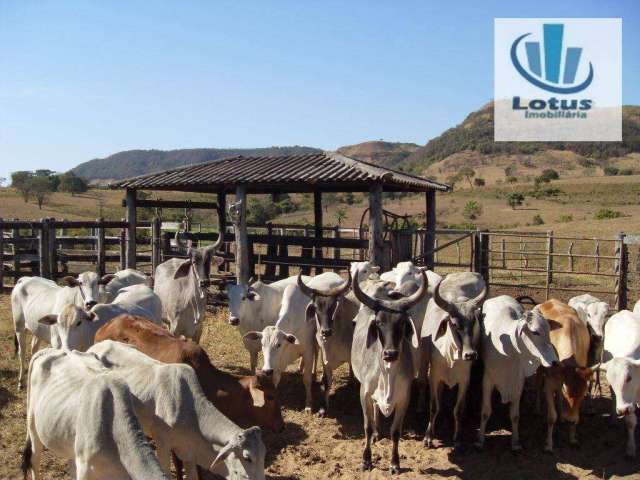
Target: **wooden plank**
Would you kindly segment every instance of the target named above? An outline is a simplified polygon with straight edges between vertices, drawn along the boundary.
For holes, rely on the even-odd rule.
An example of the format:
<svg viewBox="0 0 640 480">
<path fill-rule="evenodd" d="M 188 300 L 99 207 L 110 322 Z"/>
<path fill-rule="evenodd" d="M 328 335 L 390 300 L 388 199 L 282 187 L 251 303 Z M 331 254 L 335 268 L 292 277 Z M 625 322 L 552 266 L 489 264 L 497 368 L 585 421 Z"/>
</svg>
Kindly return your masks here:
<svg viewBox="0 0 640 480">
<path fill-rule="evenodd" d="M 126 194 L 126 212 L 127 216 L 126 219 L 128 223 L 127 228 L 127 238 L 126 261 L 126 268 L 136 268 L 136 231 L 137 223 L 136 192 L 135 190 L 127 189 Z"/>
<path fill-rule="evenodd" d="M 546 284 L 545 299 L 548 300 L 550 293 L 550 286 L 553 280 L 552 272 L 553 270 L 553 231 L 547 231 L 547 247 L 546 270 Z"/>
<path fill-rule="evenodd" d="M 273 234 L 273 228 L 271 224 L 267 224 L 267 234 L 270 240 L 267 243 L 267 256 L 277 256 L 277 245 L 271 238 Z M 265 277 L 274 277 L 276 273 L 276 264 L 267 264 L 265 267 Z"/>
<path fill-rule="evenodd" d="M 314 237 L 318 239 L 322 238 L 323 234 L 323 226 L 322 203 L 322 195 L 321 191 L 314 191 Z M 323 258 L 323 252 L 321 246 L 315 246 L 315 257 L 317 261 Z M 315 273 L 319 274 L 323 272 L 323 268 L 319 267 L 315 269 Z"/>
<path fill-rule="evenodd" d="M 97 250 L 97 270 L 99 275 L 102 276 L 106 274 L 106 264 L 105 257 L 106 253 L 105 236 L 105 228 L 98 228 L 96 234 L 97 232 L 97 240 L 96 244 Z M 100 218 L 96 221 L 101 225 L 104 219 Z"/>
<path fill-rule="evenodd" d="M 168 208 L 183 209 L 187 208 L 192 209 L 211 209 L 218 210 L 218 204 L 214 202 L 208 202 L 184 200 L 167 200 L 141 199 L 137 199 L 136 204 L 138 208 Z M 123 199 L 122 207 L 127 207 L 128 204 L 127 199 Z"/>
<path fill-rule="evenodd" d="M 160 217 L 155 217 L 152 223 L 152 237 L 151 241 L 152 253 L 152 276 L 155 275 L 156 268 L 161 262 L 161 247 L 162 249 L 161 240 L 161 225 L 162 223 Z"/>
<path fill-rule="evenodd" d="M 48 240 L 49 228 L 48 229 L 49 220 L 45 218 L 41 219 L 42 227 L 39 233 L 39 245 L 38 249 L 39 257 L 39 275 L 44 278 L 50 278 L 49 261 L 49 244 Z"/>
<path fill-rule="evenodd" d="M 425 197 L 426 203 L 425 208 L 426 226 L 424 251 L 425 253 L 425 264 L 429 270 L 433 270 L 434 264 L 434 255 L 436 232 L 436 191 L 432 189 L 425 193 Z"/>
<path fill-rule="evenodd" d="M 324 258 L 322 259 L 308 258 L 296 256 L 288 256 L 280 255 L 272 256 L 262 255 L 261 258 L 262 263 L 267 264 L 272 263 L 277 265 L 298 266 L 307 266 L 312 267 L 321 266 L 331 268 L 345 268 L 350 266 L 351 261 L 347 259 L 338 259 Z"/>
<path fill-rule="evenodd" d="M 120 245 L 119 252 L 120 270 L 124 270 L 126 267 L 126 228 L 122 228 L 120 232 Z"/>
<path fill-rule="evenodd" d="M 618 236 L 618 242 L 617 247 L 619 259 L 616 263 L 618 276 L 616 284 L 616 310 L 623 310 L 627 308 L 628 301 L 627 296 L 627 276 L 628 270 L 627 247 L 625 243 L 625 234 L 621 232 Z"/>
<path fill-rule="evenodd" d="M 369 261 L 373 264 L 381 267 L 382 271 L 390 270 L 384 257 L 384 243 L 383 238 L 384 234 L 383 227 L 382 186 L 380 183 L 376 183 L 370 187 L 369 198 Z"/>
<path fill-rule="evenodd" d="M 5 258 L 4 257 L 4 239 L 3 220 L 4 219 L 0 218 L 0 292 L 2 292 L 4 288 L 4 271 L 5 267 L 4 262 Z"/>
<path fill-rule="evenodd" d="M 238 284 L 246 284 L 249 280 L 249 258 L 248 243 L 246 221 L 246 208 L 247 198 L 245 185 L 238 185 L 236 189 L 235 202 L 235 219 L 232 215 L 234 225 L 236 249 L 236 277 Z"/>
</svg>

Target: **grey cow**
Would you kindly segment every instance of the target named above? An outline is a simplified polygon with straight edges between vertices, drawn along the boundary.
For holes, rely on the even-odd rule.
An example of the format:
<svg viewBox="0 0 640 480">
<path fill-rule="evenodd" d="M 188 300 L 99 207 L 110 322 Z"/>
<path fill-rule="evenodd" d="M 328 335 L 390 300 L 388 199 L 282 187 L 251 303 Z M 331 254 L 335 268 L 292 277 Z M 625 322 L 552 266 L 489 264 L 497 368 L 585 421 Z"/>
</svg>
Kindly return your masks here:
<svg viewBox="0 0 640 480">
<path fill-rule="evenodd" d="M 354 293 L 362 305 L 356 317 L 356 323 L 351 353 L 351 361 L 354 374 L 361 384 L 360 391 L 360 400 L 363 413 L 366 444 L 363 453 L 363 470 L 372 469 L 371 445 L 375 428 L 377 434 L 377 410 L 387 417 L 394 415 L 391 430 L 392 443 L 391 473 L 396 474 L 400 472 L 400 461 L 398 447 L 404 418 L 409 402 L 411 385 L 414 375 L 412 348 L 418 348 L 418 336 L 414 325 L 407 312 L 427 292 L 427 280 L 422 272 L 422 286 L 410 296 L 397 300 L 384 300 L 376 297 L 385 294 L 386 283 L 372 283 L 368 287 L 373 296 L 363 292 L 357 279 L 353 284 Z"/>
</svg>

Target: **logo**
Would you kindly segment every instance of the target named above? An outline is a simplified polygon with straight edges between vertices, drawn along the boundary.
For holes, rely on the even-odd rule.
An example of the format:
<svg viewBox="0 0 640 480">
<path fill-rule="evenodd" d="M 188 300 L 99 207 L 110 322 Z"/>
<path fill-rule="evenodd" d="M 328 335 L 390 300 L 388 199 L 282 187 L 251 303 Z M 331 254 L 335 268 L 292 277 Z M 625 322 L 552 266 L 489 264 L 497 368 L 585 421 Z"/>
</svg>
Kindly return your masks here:
<svg viewBox="0 0 640 480">
<path fill-rule="evenodd" d="M 594 75 L 593 65 L 589 61 L 589 70 L 585 79 L 577 83 L 576 76 L 581 59 L 583 48 L 573 46 L 567 47 L 563 56 L 564 24 L 545 24 L 543 26 L 543 42 L 542 49 L 539 41 L 524 41 L 528 69 L 523 66 L 518 57 L 518 47 L 524 39 L 530 36 L 531 32 L 519 36 L 512 44 L 510 54 L 513 65 L 520 75 L 530 83 L 535 86 L 550 92 L 560 94 L 570 94 L 583 91 L 592 83 Z M 564 56 L 564 65 L 561 64 Z"/>
</svg>

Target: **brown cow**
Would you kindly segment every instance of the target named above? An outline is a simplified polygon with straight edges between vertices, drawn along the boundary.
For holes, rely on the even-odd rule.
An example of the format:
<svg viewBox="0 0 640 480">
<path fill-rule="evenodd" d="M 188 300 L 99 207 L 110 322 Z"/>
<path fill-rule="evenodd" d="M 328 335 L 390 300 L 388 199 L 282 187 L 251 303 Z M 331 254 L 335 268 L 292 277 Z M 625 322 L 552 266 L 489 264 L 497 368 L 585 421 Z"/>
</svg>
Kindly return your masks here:
<svg viewBox="0 0 640 480">
<path fill-rule="evenodd" d="M 576 426 L 579 421 L 581 404 L 587 391 L 588 382 L 592 375 L 593 370 L 587 366 L 587 357 L 589 349 L 590 336 L 587 327 L 580 319 L 574 309 L 556 299 L 551 299 L 537 307 L 549 323 L 551 331 L 550 336 L 551 342 L 555 348 L 559 359 L 559 365 L 543 369 L 544 377 L 544 388 L 548 413 L 547 417 L 548 427 L 545 451 L 552 451 L 553 447 L 552 434 L 558 415 L 556 404 L 560 407 L 561 418 L 569 421 L 569 440 L 572 445 L 577 444 L 576 435 Z"/>
<path fill-rule="evenodd" d="M 141 317 L 124 314 L 115 318 L 100 328 L 95 335 L 95 342 L 109 339 L 133 345 L 148 356 L 165 363 L 186 363 L 194 369 L 206 396 L 223 414 L 239 425 L 246 427 L 256 425 L 280 432 L 285 427 L 281 412 L 281 407 L 276 395 L 276 391 L 271 381 L 263 376 L 253 376 L 239 377 L 222 371 L 213 366 L 205 350 L 193 341 L 175 337 L 166 330 Z"/>
</svg>

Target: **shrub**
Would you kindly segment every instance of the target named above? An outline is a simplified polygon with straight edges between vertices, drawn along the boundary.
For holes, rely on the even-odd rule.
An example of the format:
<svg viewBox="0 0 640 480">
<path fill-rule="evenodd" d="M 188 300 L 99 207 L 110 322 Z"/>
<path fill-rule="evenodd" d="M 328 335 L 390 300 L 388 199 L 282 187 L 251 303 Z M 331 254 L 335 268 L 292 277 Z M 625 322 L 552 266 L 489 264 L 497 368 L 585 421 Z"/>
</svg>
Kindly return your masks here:
<svg viewBox="0 0 640 480">
<path fill-rule="evenodd" d="M 473 220 L 480 216 L 482 212 L 482 206 L 478 202 L 474 200 L 470 200 L 465 206 L 463 212 L 464 217 L 469 220 Z"/>
<path fill-rule="evenodd" d="M 598 220 L 619 218 L 623 216 L 622 212 L 606 208 L 603 208 L 598 211 L 594 214 L 594 218 Z"/>
<path fill-rule="evenodd" d="M 605 176 L 615 176 L 619 174 L 619 169 L 616 167 L 610 166 L 608 166 L 604 168 L 604 172 Z"/>
<path fill-rule="evenodd" d="M 71 172 L 69 172 L 60 176 L 60 181 L 59 190 L 63 192 L 71 193 L 73 197 L 77 193 L 85 193 L 88 189 L 88 185 L 86 181 L 80 177 L 77 176 Z"/>
<path fill-rule="evenodd" d="M 527 195 L 537 199 L 542 198 L 551 197 L 555 197 L 565 193 L 561 189 L 555 188 L 543 188 L 545 189 L 538 188 L 538 189 L 528 192 L 527 191 Z"/>
<path fill-rule="evenodd" d="M 509 176 L 506 178 L 506 182 L 509 183 L 516 183 L 518 182 L 518 178 L 514 176 Z"/>
<path fill-rule="evenodd" d="M 38 205 L 39 209 L 42 209 L 43 204 L 46 202 L 50 195 L 53 191 L 53 187 L 49 178 L 44 176 L 34 176 L 27 181 L 28 186 L 29 190 L 36 200 Z"/>
<path fill-rule="evenodd" d="M 514 209 L 518 206 L 522 205 L 525 199 L 525 197 L 522 193 L 516 192 L 511 192 L 507 197 L 507 204 L 513 209 Z"/>
<path fill-rule="evenodd" d="M 541 216 L 538 214 L 533 217 L 532 222 L 533 225 L 542 225 L 545 223 Z"/>
<path fill-rule="evenodd" d="M 486 185 L 486 182 L 484 178 L 479 178 L 479 177 L 474 179 L 474 185 L 478 187 L 482 187 Z"/>
<path fill-rule="evenodd" d="M 573 221 L 573 215 L 571 214 L 563 214 L 565 215 L 561 215 L 558 220 L 561 223 L 568 223 Z"/>
<path fill-rule="evenodd" d="M 626 169 L 622 169 L 619 171 L 619 175 L 625 176 L 629 176 L 634 174 L 634 173 L 633 169 L 629 168 L 624 168 Z"/>
<path fill-rule="evenodd" d="M 557 171 L 553 169 L 544 169 L 539 177 L 539 178 L 543 179 L 545 183 L 550 181 L 559 179 L 560 177 Z"/>
</svg>

